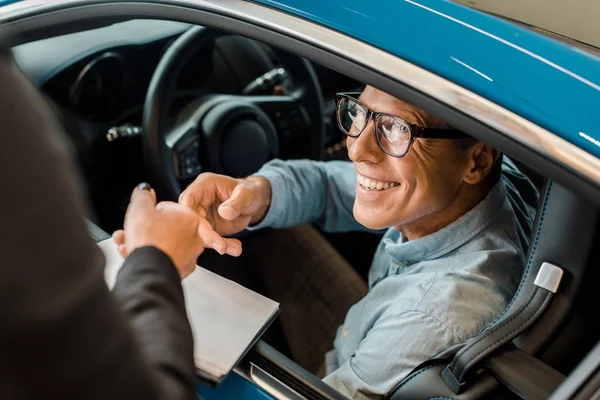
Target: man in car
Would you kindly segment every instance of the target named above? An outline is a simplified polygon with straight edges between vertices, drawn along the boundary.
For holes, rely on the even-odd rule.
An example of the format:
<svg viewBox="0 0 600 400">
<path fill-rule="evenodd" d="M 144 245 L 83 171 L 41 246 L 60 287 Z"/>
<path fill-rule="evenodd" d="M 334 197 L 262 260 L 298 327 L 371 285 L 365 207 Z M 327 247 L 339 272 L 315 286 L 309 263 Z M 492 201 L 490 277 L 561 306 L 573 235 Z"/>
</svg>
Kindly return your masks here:
<svg viewBox="0 0 600 400">
<path fill-rule="evenodd" d="M 203 221 L 199 231 L 206 245 L 223 254 L 240 255 L 241 242 L 224 236 L 247 229 L 297 228 L 267 232 L 245 240 L 247 260 L 264 284 L 266 293 L 282 303 L 281 321 L 292 353 L 297 362 L 315 373 L 325 375 L 325 381 L 351 398 L 377 398 L 388 393 L 420 363 L 450 346 L 473 337 L 502 313 L 516 290 L 522 271 L 537 191 L 512 163 L 492 148 L 453 129 L 439 118 L 374 88 L 369 86 L 359 95 L 337 95 L 337 119 L 346 136 L 350 162 L 271 161 L 252 177 L 240 180 L 212 174 L 203 174 L 180 196 L 180 202 L 196 211 Z M 372 262 L 367 283 L 344 260 L 308 223 L 312 222 L 331 232 L 386 229 Z"/>
</svg>

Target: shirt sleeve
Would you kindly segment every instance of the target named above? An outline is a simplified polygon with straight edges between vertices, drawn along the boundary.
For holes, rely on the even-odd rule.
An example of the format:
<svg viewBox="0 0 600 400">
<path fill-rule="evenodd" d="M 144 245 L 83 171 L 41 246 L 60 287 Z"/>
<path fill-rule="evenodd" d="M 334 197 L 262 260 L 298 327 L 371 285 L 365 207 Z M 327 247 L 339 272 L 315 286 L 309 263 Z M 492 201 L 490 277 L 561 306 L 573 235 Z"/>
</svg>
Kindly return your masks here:
<svg viewBox="0 0 600 400">
<path fill-rule="evenodd" d="M 353 208 L 355 196 L 356 174 L 352 163 L 341 161 L 320 162 L 308 160 L 274 160 L 264 165 L 256 174 L 267 178 L 271 185 L 272 194 L 270 207 L 264 219 L 259 224 L 249 228 L 250 230 L 268 227 L 273 228 L 287 228 L 309 223 L 315 223 L 327 232 L 370 231 L 355 220 L 353 213 Z"/>
<path fill-rule="evenodd" d="M 1 209 L 0 238 L 0 290 L 2 303 L 0 317 L 0 368 L 3 382 L 10 382 L 4 398 L 167 399 L 195 399 L 195 375 L 192 350 L 193 340 L 185 313 L 181 284 L 168 257 L 154 249 L 139 249 L 125 262 L 116 293 L 109 292 L 104 279 L 104 257 L 87 230 L 84 203 L 68 144 L 63 139 L 61 130 L 38 92 L 17 69 L 8 51 L 0 49 L 0 118 L 2 122 L 0 154 Z M 124 289 L 123 284 L 134 281 L 138 282 Z M 11 386 L 19 395 L 10 395 Z M 170 335 L 164 331 L 174 329 Z"/>
<path fill-rule="evenodd" d="M 408 311 L 398 314 L 390 314 L 380 318 L 359 345 L 355 353 L 336 370 L 324 378 L 325 382 L 343 394 L 355 400 L 370 399 L 381 399 L 386 395 L 417 366 L 446 348 L 461 341 L 459 337 L 443 324 L 428 314 L 418 311 Z M 352 340 L 352 332 L 349 332 L 346 338 L 338 336 L 336 340 Z"/>
</svg>

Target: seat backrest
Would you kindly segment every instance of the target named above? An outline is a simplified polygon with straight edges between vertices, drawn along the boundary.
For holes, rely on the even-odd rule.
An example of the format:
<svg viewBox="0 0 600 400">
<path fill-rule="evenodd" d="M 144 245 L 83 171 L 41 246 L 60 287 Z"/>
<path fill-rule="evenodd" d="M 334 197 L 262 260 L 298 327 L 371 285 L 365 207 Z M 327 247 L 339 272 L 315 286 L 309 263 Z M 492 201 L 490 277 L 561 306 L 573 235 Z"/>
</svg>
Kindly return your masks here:
<svg viewBox="0 0 600 400">
<path fill-rule="evenodd" d="M 464 343 L 447 350 L 422 365 L 401 382 L 390 395 L 391 399 L 430 398 L 450 398 L 459 399 L 492 398 L 494 390 L 503 390 L 497 380 L 483 370 L 484 363 L 507 346 L 516 345 L 526 353 L 536 355 L 542 351 L 557 337 L 567 321 L 584 280 L 584 273 L 590 261 L 597 226 L 598 212 L 596 207 L 584 201 L 567 189 L 553 182 L 547 182 L 543 187 L 532 232 L 527 261 L 520 284 L 512 300 L 504 312 L 482 332 Z M 570 351 L 567 346 L 549 353 L 544 361 L 551 365 L 568 356 Z M 558 284 L 558 289 L 554 295 L 551 286 Z"/>
<path fill-rule="evenodd" d="M 536 321 L 530 328 L 514 339 L 515 345 L 531 354 L 538 354 L 556 338 L 572 313 L 575 303 L 582 293 L 582 289 L 589 275 L 598 269 L 594 264 L 597 257 L 594 251 L 598 227 L 598 208 L 583 200 L 560 185 L 552 184 L 544 220 L 544 226 L 539 227 L 539 235 L 536 248 L 531 247 L 529 259 L 533 266 L 538 266 L 547 261 L 558 266 L 565 272 L 559 288 L 547 310 Z M 536 275 L 530 272 L 525 278 L 524 285 L 531 288 Z M 560 357 L 556 354 L 557 360 L 549 359 L 544 361 L 554 365 Z M 515 302 L 523 302 L 523 297 L 516 296 Z"/>
</svg>

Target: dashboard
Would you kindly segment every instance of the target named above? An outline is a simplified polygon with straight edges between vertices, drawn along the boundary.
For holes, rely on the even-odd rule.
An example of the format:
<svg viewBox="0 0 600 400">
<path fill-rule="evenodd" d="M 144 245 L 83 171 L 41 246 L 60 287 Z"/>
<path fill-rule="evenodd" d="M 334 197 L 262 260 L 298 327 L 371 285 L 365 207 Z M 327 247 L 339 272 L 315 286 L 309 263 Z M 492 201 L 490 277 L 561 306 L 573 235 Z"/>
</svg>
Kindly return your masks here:
<svg viewBox="0 0 600 400">
<path fill-rule="evenodd" d="M 13 51 L 16 61 L 31 80 L 63 108 L 93 122 L 113 121 L 117 123 L 130 117 L 143 103 L 147 87 L 154 71 L 164 52 L 175 39 L 189 28 L 188 24 L 166 21 L 135 20 L 106 27 L 48 39 L 15 47 Z M 247 39 L 229 36 L 217 40 L 216 48 L 207 47 L 193 57 L 180 73 L 178 84 L 178 95 L 195 95 L 210 91 L 217 91 L 221 93 L 236 93 L 251 80 L 273 67 L 263 53 L 252 52 L 260 45 Z M 252 62 L 241 68 L 240 60 L 250 56 Z"/>
<path fill-rule="evenodd" d="M 108 231 L 120 227 L 132 186 L 148 178 L 139 137 L 110 143 L 107 139 L 107 133 L 112 127 L 128 125 L 141 126 L 143 106 L 150 81 L 157 66 L 170 44 L 192 26 L 180 22 L 150 20 L 132 20 L 76 33 L 72 33 L 22 45 L 13 48 L 14 58 L 22 70 L 47 98 L 65 129 L 76 150 L 89 196 L 97 214 L 89 218 Z M 208 93 L 241 94 L 245 87 L 256 78 L 279 66 L 276 52 L 266 45 L 243 37 L 230 35 L 220 37 L 197 52 L 180 71 L 167 118 L 175 118 L 179 111 L 193 100 Z M 336 129 L 332 119 L 334 111 L 332 100 L 336 91 L 357 87 L 357 83 L 333 71 L 314 65 L 328 108 L 325 113 L 332 133 L 329 141 L 334 143 Z"/>
</svg>

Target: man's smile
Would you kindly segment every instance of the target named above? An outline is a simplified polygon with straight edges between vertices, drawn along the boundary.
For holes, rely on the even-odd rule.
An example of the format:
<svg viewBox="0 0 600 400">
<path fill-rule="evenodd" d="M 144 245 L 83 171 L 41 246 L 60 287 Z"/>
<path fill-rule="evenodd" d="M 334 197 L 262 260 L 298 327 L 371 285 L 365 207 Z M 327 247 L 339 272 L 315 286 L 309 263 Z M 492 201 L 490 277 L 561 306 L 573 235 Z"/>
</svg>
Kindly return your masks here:
<svg viewBox="0 0 600 400">
<path fill-rule="evenodd" d="M 372 179 L 373 178 L 368 178 L 358 173 L 357 174 L 357 181 L 358 185 L 365 189 L 369 191 L 382 191 L 386 190 L 391 189 L 400 185 L 399 183 L 395 182 L 384 181 Z"/>
</svg>

